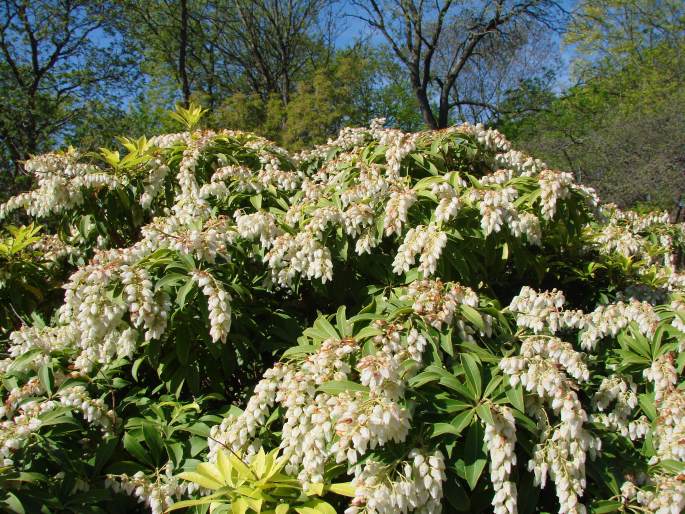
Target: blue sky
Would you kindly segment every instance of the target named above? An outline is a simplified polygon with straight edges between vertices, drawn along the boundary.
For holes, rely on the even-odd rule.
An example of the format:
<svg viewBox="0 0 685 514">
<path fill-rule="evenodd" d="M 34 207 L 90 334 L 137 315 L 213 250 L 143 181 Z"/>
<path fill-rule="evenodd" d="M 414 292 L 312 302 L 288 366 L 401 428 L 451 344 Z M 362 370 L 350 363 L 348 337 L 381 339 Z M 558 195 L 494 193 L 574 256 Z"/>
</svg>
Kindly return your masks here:
<svg viewBox="0 0 685 514">
<path fill-rule="evenodd" d="M 367 40 L 374 44 L 385 44 L 385 39 L 376 32 L 368 27 L 364 21 L 349 15 L 351 7 L 345 2 L 341 2 L 338 7 L 339 13 L 338 22 L 340 26 L 340 32 L 336 40 L 336 45 L 341 48 L 349 46 L 360 40 Z M 562 43 L 560 35 L 556 35 L 553 39 L 553 43 L 557 46 L 551 51 L 561 60 L 558 63 L 557 83 L 555 89 L 558 91 L 562 91 L 571 85 L 570 68 L 570 64 L 574 55 L 574 47 Z M 558 3 L 564 9 L 568 11 L 573 11 L 579 0 L 562 0 Z"/>
</svg>

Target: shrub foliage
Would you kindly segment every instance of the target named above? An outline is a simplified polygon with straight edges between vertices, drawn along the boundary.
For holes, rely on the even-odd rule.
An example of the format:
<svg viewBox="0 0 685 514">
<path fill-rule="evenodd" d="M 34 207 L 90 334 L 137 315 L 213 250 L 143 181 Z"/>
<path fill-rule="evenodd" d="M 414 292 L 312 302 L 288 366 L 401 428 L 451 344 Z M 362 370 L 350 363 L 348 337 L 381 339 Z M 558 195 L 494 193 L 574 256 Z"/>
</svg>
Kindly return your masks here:
<svg viewBox="0 0 685 514">
<path fill-rule="evenodd" d="M 0 243 L 0 313 L 6 341 L 1 369 L 0 480 L 5 508 L 15 512 L 132 512 L 136 509 L 274 513 L 517 512 L 678 512 L 685 507 L 685 398 L 680 379 L 685 361 L 685 279 L 675 266 L 684 241 L 683 230 L 659 213 L 641 215 L 600 204 L 594 192 L 516 150 L 497 132 L 469 124 L 433 132 L 403 133 L 376 122 L 369 128 L 344 130 L 330 143 L 294 155 L 249 132 L 196 130 L 200 109 L 178 110 L 185 132 L 121 142 L 120 150 L 84 155 L 73 149 L 36 157 L 25 163 L 37 186 L 0 206 L 0 217 L 37 223 L 21 228 L 8 225 Z"/>
</svg>

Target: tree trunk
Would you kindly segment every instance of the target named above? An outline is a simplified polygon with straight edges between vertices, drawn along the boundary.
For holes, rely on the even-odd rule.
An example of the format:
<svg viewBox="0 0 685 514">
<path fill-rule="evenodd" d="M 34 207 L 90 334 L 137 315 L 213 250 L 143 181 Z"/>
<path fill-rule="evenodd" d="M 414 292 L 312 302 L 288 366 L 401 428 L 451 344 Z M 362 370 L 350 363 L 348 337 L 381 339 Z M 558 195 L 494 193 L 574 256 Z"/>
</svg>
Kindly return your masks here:
<svg viewBox="0 0 685 514">
<path fill-rule="evenodd" d="M 414 90 L 424 122 L 428 128 L 433 129 L 433 130 L 438 128 L 438 124 L 432 111 L 428 98 L 426 88 L 417 83 L 413 80 L 415 83 Z"/>
<path fill-rule="evenodd" d="M 449 121 L 449 91 L 443 87 L 441 93 L 439 102 L 438 123 L 438 128 L 440 129 L 447 128 Z"/>
<path fill-rule="evenodd" d="M 189 106 L 191 93 L 187 71 L 186 60 L 188 40 L 188 9 L 187 0 L 181 0 L 181 20 L 179 48 L 179 77 L 181 82 L 183 99 L 183 104 L 186 108 Z"/>
</svg>

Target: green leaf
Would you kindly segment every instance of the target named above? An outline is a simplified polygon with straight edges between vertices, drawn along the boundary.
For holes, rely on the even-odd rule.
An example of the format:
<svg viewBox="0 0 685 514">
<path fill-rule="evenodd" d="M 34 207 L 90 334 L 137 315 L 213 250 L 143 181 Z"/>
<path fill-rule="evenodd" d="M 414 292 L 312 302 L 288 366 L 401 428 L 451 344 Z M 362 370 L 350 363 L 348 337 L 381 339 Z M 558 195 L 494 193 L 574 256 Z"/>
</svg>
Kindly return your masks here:
<svg viewBox="0 0 685 514">
<path fill-rule="evenodd" d="M 143 362 L 145 359 L 145 357 L 141 357 L 137 359 L 136 359 L 132 367 L 132 376 L 137 383 L 138 381 L 138 371 L 140 366 Z"/>
<path fill-rule="evenodd" d="M 482 333 L 485 329 L 485 325 L 483 319 L 481 315 L 477 310 L 470 306 L 462 303 L 461 307 L 461 311 L 464 318 L 479 329 Z"/>
<path fill-rule="evenodd" d="M 319 316 L 316 320 L 313 325 L 314 328 L 326 334 L 328 338 L 336 339 L 337 340 L 341 338 L 340 335 L 327 319 L 323 316 Z"/>
<path fill-rule="evenodd" d="M 482 393 L 482 383 L 480 367 L 477 360 L 471 355 L 467 353 L 463 353 L 460 355 L 463 366 L 468 386 L 473 394 L 474 398 L 479 399 Z"/>
<path fill-rule="evenodd" d="M 38 371 L 38 377 L 41 383 L 49 395 L 52 396 L 54 387 L 54 377 L 52 367 L 48 364 L 44 364 Z"/>
<path fill-rule="evenodd" d="M 185 274 L 177 273 L 168 273 L 155 283 L 155 290 L 158 291 L 161 289 L 178 285 L 180 283 L 185 281 L 189 277 Z"/>
<path fill-rule="evenodd" d="M 240 497 L 233 501 L 231 505 L 231 510 L 232 514 L 245 514 L 249 508 L 249 504 L 245 498 Z"/>
<path fill-rule="evenodd" d="M 346 306 L 342 304 L 339 308 L 336 313 L 336 323 L 343 337 L 348 337 L 352 335 L 352 325 L 346 318 Z"/>
<path fill-rule="evenodd" d="M 652 421 L 657 417 L 657 413 L 653 393 L 645 393 L 639 395 L 638 399 L 640 407 L 647 417 Z"/>
<path fill-rule="evenodd" d="M 446 498 L 449 504 L 456 510 L 460 512 L 468 512 L 471 508 L 471 504 L 469 496 L 460 483 L 455 479 L 450 479 L 445 485 L 443 489 Z"/>
<path fill-rule="evenodd" d="M 343 392 L 350 391 L 359 391 L 369 393 L 369 388 L 358 383 L 345 380 L 347 381 L 332 381 L 326 382 L 320 385 L 317 390 L 321 392 L 327 393 L 331 395 L 337 395 Z"/>
<path fill-rule="evenodd" d="M 593 502 L 590 508 L 590 512 L 594 514 L 605 514 L 619 512 L 623 504 L 621 502 L 613 500 L 601 500 Z"/>
<path fill-rule="evenodd" d="M 8 492 L 4 502 L 11 512 L 18 514 L 25 514 L 27 512 L 22 503 L 16 495 L 12 492 Z"/>
<path fill-rule="evenodd" d="M 299 506 L 294 507 L 296 511 L 301 514 L 336 514 L 335 510 L 329 503 L 322 500 L 311 500 L 306 503 Z"/>
<path fill-rule="evenodd" d="M 492 377 L 490 381 L 486 387 L 483 396 L 488 399 L 494 393 L 492 392 L 496 391 L 503 382 L 503 378 L 501 375 L 497 375 Z"/>
<path fill-rule="evenodd" d="M 474 409 L 469 409 L 460 413 L 449 423 L 437 423 L 433 425 L 433 432 L 431 437 L 437 437 L 441 435 L 448 434 L 460 436 L 464 429 L 472 422 L 474 415 Z"/>
<path fill-rule="evenodd" d="M 289 348 L 283 352 L 282 357 L 285 358 L 294 357 L 294 356 L 310 354 L 315 353 L 318 349 L 318 347 L 313 345 L 300 345 L 294 346 Z"/>
<path fill-rule="evenodd" d="M 454 347 L 452 341 L 452 328 L 446 333 L 440 333 L 440 346 L 450 357 L 454 357 Z"/>
<path fill-rule="evenodd" d="M 253 207 L 258 211 L 262 209 L 262 200 L 263 198 L 261 194 L 256 194 L 251 196 L 250 196 L 249 200 Z"/>
<path fill-rule="evenodd" d="M 208 489 L 213 490 L 220 489 L 224 485 L 212 478 L 194 471 L 189 472 L 181 472 L 178 476 L 184 480 L 190 481 Z"/>
<path fill-rule="evenodd" d="M 154 464 L 147 452 L 139 442 L 132 436 L 128 433 L 126 433 L 123 440 L 124 448 L 132 455 L 141 462 L 146 464 L 150 466 L 154 466 Z"/>
<path fill-rule="evenodd" d="M 188 278 L 187 282 L 177 291 L 176 303 L 179 309 L 183 309 L 186 303 L 186 298 L 188 294 L 193 288 L 195 284 L 192 278 Z"/>
<path fill-rule="evenodd" d="M 455 427 L 449 423 L 440 422 L 442 423 L 437 423 L 433 424 L 433 431 L 431 435 L 431 439 L 432 438 L 438 437 L 446 434 L 459 435 Z"/>
<path fill-rule="evenodd" d="M 96 453 L 94 466 L 95 474 L 99 474 L 102 469 L 107 462 L 113 454 L 116 448 L 119 441 L 119 437 L 109 437 L 111 438 L 104 439 L 99 445 Z"/>
<path fill-rule="evenodd" d="M 509 387 L 506 391 L 506 395 L 511 404 L 517 409 L 522 412 L 525 412 L 525 405 L 522 386 L 518 382 L 517 385 L 513 387 Z"/>
<path fill-rule="evenodd" d="M 467 432 L 465 444 L 465 452 L 464 465 L 465 477 L 471 490 L 474 490 L 487 462 L 487 458 L 483 449 L 484 439 L 484 431 L 479 421 L 471 424 Z"/>
<path fill-rule="evenodd" d="M 345 483 L 338 483 L 332 484 L 327 487 L 328 491 L 332 492 L 339 495 L 350 497 L 354 497 L 356 488 L 350 481 Z"/>
<path fill-rule="evenodd" d="M 142 426 L 142 430 L 145 441 L 153 456 L 155 463 L 161 463 L 162 454 L 164 451 L 164 444 L 160 434 L 160 430 L 154 423 L 147 421 L 143 421 Z"/>
<path fill-rule="evenodd" d="M 383 333 L 380 329 L 372 325 L 368 325 L 355 334 L 354 335 L 355 340 L 360 342 L 371 337 L 374 337 Z"/>
<path fill-rule="evenodd" d="M 215 494 L 211 496 L 207 496 L 199 499 L 191 500 L 184 500 L 176 502 L 167 507 L 166 513 L 167 512 L 183 509 L 188 507 L 192 507 L 206 505 L 210 504 L 216 500 Z"/>
<path fill-rule="evenodd" d="M 39 355 L 43 355 L 43 351 L 37 348 L 30 350 L 13 360 L 9 370 L 16 371 L 21 371 L 24 367 L 32 362 Z"/>
<path fill-rule="evenodd" d="M 491 411 L 490 407 L 487 403 L 482 403 L 476 407 L 476 410 L 480 419 L 484 422 L 490 425 L 494 426 L 495 424 Z"/>
</svg>

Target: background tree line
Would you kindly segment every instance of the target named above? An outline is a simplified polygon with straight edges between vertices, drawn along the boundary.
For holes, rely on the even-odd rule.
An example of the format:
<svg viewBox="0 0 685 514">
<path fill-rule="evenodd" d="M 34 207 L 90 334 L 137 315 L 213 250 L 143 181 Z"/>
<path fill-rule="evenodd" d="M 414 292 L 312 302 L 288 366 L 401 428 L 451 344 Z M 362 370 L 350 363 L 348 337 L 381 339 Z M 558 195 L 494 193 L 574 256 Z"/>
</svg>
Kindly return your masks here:
<svg viewBox="0 0 685 514">
<path fill-rule="evenodd" d="M 685 186 L 685 7 L 676 0 L 587 0 L 557 2 L 548 0 L 148 0 L 5 0 L 0 3 L 0 167 L 3 196 L 29 187 L 20 163 L 30 155 L 71 144 L 88 149 L 116 145 L 116 135 L 135 136 L 173 129 L 162 113 L 177 103 L 198 102 L 209 110 L 206 125 L 254 131 L 294 150 L 325 141 L 345 125 L 362 125 L 377 117 L 386 117 L 389 124 L 408 130 L 443 128 L 462 121 L 483 122 L 498 127 L 521 148 L 597 187 L 604 197 L 626 206 L 649 201 L 669 208 Z"/>
</svg>

